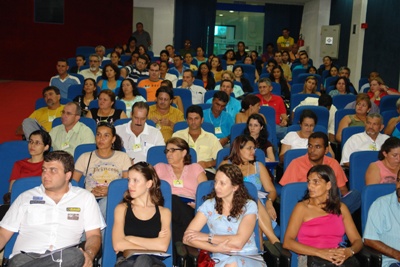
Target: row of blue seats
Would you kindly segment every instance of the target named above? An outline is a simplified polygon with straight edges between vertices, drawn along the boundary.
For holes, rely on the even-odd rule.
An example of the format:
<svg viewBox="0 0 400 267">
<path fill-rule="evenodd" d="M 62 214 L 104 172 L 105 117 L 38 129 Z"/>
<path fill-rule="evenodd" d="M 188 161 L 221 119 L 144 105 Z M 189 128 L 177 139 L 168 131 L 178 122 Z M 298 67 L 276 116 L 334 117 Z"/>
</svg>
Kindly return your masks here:
<svg viewBox="0 0 400 267">
<path fill-rule="evenodd" d="M 114 266 L 116 262 L 116 256 L 112 244 L 112 230 L 114 222 L 114 209 L 121 201 L 122 197 L 128 186 L 128 179 L 119 179 L 111 182 L 108 189 L 106 213 L 106 224 L 107 226 L 104 232 L 104 241 L 102 245 L 102 266 Z M 41 177 L 31 177 L 15 181 L 13 185 L 11 197 L 11 203 L 23 192 L 41 184 Z M 197 189 L 196 194 L 196 210 L 204 201 L 203 197 L 209 194 L 212 190 L 214 186 L 214 181 L 208 181 L 200 184 Z M 164 206 L 172 210 L 172 200 L 171 202 L 172 195 L 170 186 L 166 181 L 161 181 L 161 189 L 164 199 Z M 8 258 L 12 251 L 18 233 L 15 233 L 5 247 L 4 252 L 4 258 Z M 257 190 L 253 184 L 245 182 L 245 186 L 254 200 L 257 200 Z M 255 233 L 256 244 L 260 245 L 258 230 L 259 232 L 258 221 L 254 229 Z M 173 266 L 172 256 L 162 260 L 168 266 Z M 172 255 L 173 251 L 172 244 L 172 238 L 167 251 L 168 254 Z M 206 224 L 201 231 L 208 234 L 209 230 Z M 264 250 L 259 247 L 259 251 Z"/>
<path fill-rule="evenodd" d="M 110 183 L 108 197 L 107 210 L 106 227 L 103 247 L 102 260 L 103 266 L 112 266 L 115 262 L 116 258 L 113 250 L 111 241 L 112 235 L 111 231 L 114 222 L 113 213 L 115 207 L 120 201 L 123 194 L 127 188 L 127 179 L 120 179 Z M 307 183 L 295 183 L 286 185 L 282 188 L 280 206 L 280 226 L 282 230 L 278 236 L 280 240 L 284 239 L 285 232 L 289 222 L 290 216 L 294 207 L 302 198 L 307 187 Z M 362 192 L 362 206 L 361 210 L 362 226 L 362 230 L 364 230 L 370 205 L 379 197 L 393 192 L 395 189 L 395 184 L 379 184 L 365 187 Z M 12 193 L 12 201 L 22 192 L 40 184 L 40 177 L 34 178 L 26 178 L 26 180 L 19 180 L 14 183 Z M 213 187 L 213 181 L 208 181 L 199 185 L 196 195 L 196 206 L 202 205 L 202 197 L 210 192 Z M 168 183 L 162 181 L 161 188 L 165 201 L 165 206 L 171 209 L 171 190 Z M 5 248 L 4 255 L 6 259 L 10 254 L 17 234 L 14 235 Z M 246 186 L 254 199 L 257 197 L 257 191 L 253 185 L 246 183 Z M 297 258 L 296 254 L 292 253 L 292 257 L 287 261 L 292 267 L 297 266 Z M 172 258 L 168 258 L 164 262 L 172 267 Z M 172 243 L 171 241 L 167 253 L 172 254 Z M 205 227 L 201 230 L 207 233 L 208 229 Z M 258 231 L 257 225 L 254 231 Z M 259 234 L 255 234 L 257 239 Z"/>
</svg>

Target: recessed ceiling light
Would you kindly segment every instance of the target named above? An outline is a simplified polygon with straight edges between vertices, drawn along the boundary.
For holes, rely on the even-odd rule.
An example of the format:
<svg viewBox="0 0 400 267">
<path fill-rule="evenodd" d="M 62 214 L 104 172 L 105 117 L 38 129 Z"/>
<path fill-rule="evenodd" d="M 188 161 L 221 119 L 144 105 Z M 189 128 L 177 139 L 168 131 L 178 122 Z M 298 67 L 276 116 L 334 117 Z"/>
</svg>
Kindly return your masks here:
<svg viewBox="0 0 400 267">
<path fill-rule="evenodd" d="M 225 16 L 223 14 L 219 14 L 220 17 Z"/>
</svg>

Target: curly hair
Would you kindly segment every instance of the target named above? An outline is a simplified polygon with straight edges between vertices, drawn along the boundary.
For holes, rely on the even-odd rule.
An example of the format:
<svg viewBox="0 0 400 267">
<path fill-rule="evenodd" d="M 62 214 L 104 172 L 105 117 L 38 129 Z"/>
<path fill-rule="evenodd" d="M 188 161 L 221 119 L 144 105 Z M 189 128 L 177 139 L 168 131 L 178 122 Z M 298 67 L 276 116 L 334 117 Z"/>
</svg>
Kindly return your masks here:
<svg viewBox="0 0 400 267">
<path fill-rule="evenodd" d="M 107 64 L 106 64 L 103 69 L 102 78 L 104 80 L 108 80 L 108 78 L 106 74 L 106 69 L 109 67 L 113 69 L 115 73 L 115 80 L 118 80 L 120 76 L 120 69 L 115 65 L 111 63 Z"/>
<path fill-rule="evenodd" d="M 128 173 L 132 171 L 136 171 L 140 173 L 146 180 L 147 181 L 153 181 L 152 185 L 149 189 L 149 192 L 150 198 L 153 204 L 159 206 L 163 206 L 164 204 L 164 198 L 162 194 L 160 186 L 161 186 L 160 178 L 158 176 L 155 170 L 152 165 L 151 165 L 146 162 L 138 162 L 130 167 L 128 170 Z M 122 203 L 126 203 L 129 206 L 133 199 L 130 194 L 128 189 L 124 194 L 123 198 Z"/>
<path fill-rule="evenodd" d="M 332 214 L 341 215 L 340 204 L 340 199 L 339 190 L 337 186 L 335 173 L 329 165 L 316 165 L 309 170 L 307 174 L 307 179 L 312 173 L 316 173 L 318 177 L 326 181 L 331 183 L 331 187 L 328 192 L 328 197 L 326 201 L 325 200 L 325 205 L 322 209 L 328 213 Z M 307 189 L 303 200 L 307 200 L 310 199 L 309 190 Z"/>
<path fill-rule="evenodd" d="M 247 190 L 244 184 L 242 172 L 238 166 L 231 164 L 224 164 L 219 167 L 217 171 L 216 176 L 221 172 L 229 178 L 231 182 L 232 186 L 238 186 L 237 190 L 233 193 L 232 207 L 229 214 L 228 218 L 234 218 L 238 219 L 245 210 L 245 206 L 248 200 L 252 200 L 252 199 Z M 222 214 L 223 210 L 223 199 L 216 196 L 215 187 L 211 193 L 204 198 L 209 199 L 215 198 L 215 208 L 218 214 Z"/>
<path fill-rule="evenodd" d="M 230 153 L 229 155 L 226 159 L 230 160 L 233 164 L 238 165 L 242 164 L 244 163 L 240 155 L 240 150 L 244 148 L 245 145 L 249 142 L 253 142 L 254 145 L 256 145 L 256 140 L 255 142 L 254 138 L 249 135 L 241 135 L 237 137 L 236 137 L 231 146 Z M 254 164 L 252 163 L 256 162 L 256 158 L 254 155 L 254 160 L 249 162 L 249 163 Z"/>
</svg>

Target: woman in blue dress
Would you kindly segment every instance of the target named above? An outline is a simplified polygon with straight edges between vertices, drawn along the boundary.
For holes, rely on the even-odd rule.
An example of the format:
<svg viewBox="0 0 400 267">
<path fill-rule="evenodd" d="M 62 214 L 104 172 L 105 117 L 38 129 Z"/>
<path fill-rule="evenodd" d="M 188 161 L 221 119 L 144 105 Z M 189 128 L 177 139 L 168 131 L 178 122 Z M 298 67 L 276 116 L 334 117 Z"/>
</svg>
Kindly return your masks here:
<svg viewBox="0 0 400 267">
<path fill-rule="evenodd" d="M 207 200 L 200 206 L 196 215 L 188 227 L 184 235 L 184 243 L 190 246 L 202 249 L 213 253 L 212 257 L 215 261 L 217 266 L 233 267 L 250 266 L 266 266 L 261 256 L 257 254 L 258 250 L 255 240 L 254 228 L 256 223 L 257 215 L 257 204 L 252 200 L 245 187 L 241 170 L 237 166 L 230 164 L 226 164 L 219 167 L 215 177 L 214 190 L 207 196 Z M 210 233 L 199 232 L 207 222 Z M 241 255 L 231 255 L 235 252 L 242 252 L 240 253 L 254 256 L 251 258 Z"/>
<path fill-rule="evenodd" d="M 235 139 L 231 145 L 230 155 L 221 164 L 231 163 L 238 166 L 241 171 L 245 181 L 250 182 L 255 185 L 258 191 L 262 191 L 263 188 L 268 194 L 266 197 L 258 201 L 259 219 L 259 224 L 262 231 L 271 243 L 279 242 L 279 240 L 274 234 L 272 225 L 276 225 L 275 221 L 277 217 L 273 204 L 277 196 L 277 193 L 272 181 L 271 177 L 268 172 L 263 163 L 256 160 L 255 156 L 256 142 L 251 136 L 241 135 Z"/>
</svg>

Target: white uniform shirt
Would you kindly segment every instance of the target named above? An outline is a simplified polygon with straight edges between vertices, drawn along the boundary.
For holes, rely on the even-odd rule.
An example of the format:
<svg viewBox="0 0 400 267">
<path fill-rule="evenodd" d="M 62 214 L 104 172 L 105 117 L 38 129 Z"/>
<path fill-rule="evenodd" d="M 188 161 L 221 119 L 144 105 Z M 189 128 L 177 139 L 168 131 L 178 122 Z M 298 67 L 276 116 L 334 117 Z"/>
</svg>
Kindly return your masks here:
<svg viewBox="0 0 400 267">
<path fill-rule="evenodd" d="M 69 246 L 80 243 L 83 232 L 91 231 L 97 228 L 102 229 L 106 226 L 104 220 L 100 212 L 99 207 L 93 195 L 88 191 L 79 187 L 75 187 L 70 184 L 69 190 L 62 198 L 59 203 L 55 203 L 51 198 L 46 195 L 43 185 L 31 189 L 23 193 L 16 199 L 3 219 L 0 223 L 0 226 L 10 231 L 19 233 L 13 249 L 11 257 L 23 251 L 43 254 L 47 250 L 53 250 Z"/>
<path fill-rule="evenodd" d="M 123 141 L 126 152 L 131 159 L 134 159 L 135 163 L 142 161 L 146 161 L 147 157 L 147 153 L 150 148 L 154 146 L 158 146 L 165 145 L 164 139 L 159 129 L 149 125 L 146 123 L 142 133 L 139 134 L 139 136 L 135 136 L 131 129 L 131 125 L 132 121 L 125 124 L 116 126 L 116 131 Z"/>
</svg>

